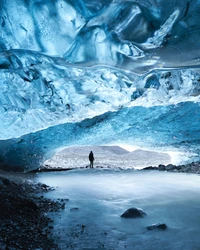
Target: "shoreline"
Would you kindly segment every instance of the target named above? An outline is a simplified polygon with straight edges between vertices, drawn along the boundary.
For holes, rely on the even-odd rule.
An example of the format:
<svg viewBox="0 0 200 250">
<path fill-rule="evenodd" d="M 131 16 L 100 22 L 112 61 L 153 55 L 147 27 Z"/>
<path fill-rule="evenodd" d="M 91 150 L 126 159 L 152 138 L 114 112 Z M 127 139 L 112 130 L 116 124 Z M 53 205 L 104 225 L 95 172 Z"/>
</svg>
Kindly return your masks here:
<svg viewBox="0 0 200 250">
<path fill-rule="evenodd" d="M 164 165 L 165 164 L 160 164 L 157 166 L 149 166 L 141 168 L 132 168 L 133 170 L 139 170 L 139 171 L 143 170 L 147 171 L 148 170 L 154 170 L 171 172 L 178 173 L 187 173 L 200 174 L 200 162 L 191 162 L 191 163 L 179 165 L 170 164 Z M 31 172 L 31 173 L 50 172 L 68 171 L 72 170 L 81 169 L 90 169 L 88 165 L 87 165 L 84 167 L 70 167 L 66 168 L 58 167 L 50 167 L 49 165 L 45 165 L 40 168 L 36 170 Z M 97 165 L 96 167 L 94 164 L 94 169 L 119 169 L 124 170 L 131 169 L 131 168 L 127 168 L 119 167 L 118 168 L 110 166 L 103 166 Z"/>
<path fill-rule="evenodd" d="M 0 195 L 1 199 L 0 208 L 0 218 L 1 222 L 0 229 L 0 249 L 13 250 L 23 249 L 32 250 L 37 249 L 50 250 L 61 250 L 56 243 L 52 231 L 54 222 L 53 217 L 58 216 L 60 211 L 65 208 L 65 200 L 54 200 L 45 198 L 44 194 L 55 189 L 43 183 L 37 183 L 33 181 L 36 173 L 42 172 L 65 171 L 73 170 L 73 168 L 52 168 L 48 169 L 42 169 L 39 171 L 26 173 L 8 172 L 0 170 Z M 171 172 L 178 173 L 187 173 L 200 174 L 200 162 L 192 162 L 188 164 L 177 166 L 172 164 L 164 165 L 160 165 L 156 167 L 151 166 L 140 169 L 139 171 L 150 171 L 150 170 Z M 99 169 L 103 167 L 97 165 L 95 168 Z"/>
<path fill-rule="evenodd" d="M 167 249 L 172 249 L 177 242 L 176 235 L 185 236 L 185 241 L 178 249 L 183 249 L 185 243 L 191 246 L 190 230 L 194 228 L 196 232 L 200 228 L 196 219 L 196 213 L 198 213 L 199 202 L 198 198 L 199 194 L 198 189 L 200 184 L 198 175 L 181 173 L 172 173 L 165 171 L 142 171 L 130 169 L 126 170 L 102 169 L 95 169 L 75 169 L 74 173 L 68 172 L 62 172 L 42 173 L 38 176 L 38 180 L 49 185 L 53 182 L 59 185 L 57 192 L 51 197 L 60 197 L 65 198 L 67 193 L 69 202 L 62 214 L 62 219 L 57 218 L 55 226 L 55 235 L 60 248 L 65 249 L 67 245 L 69 249 L 99 249 L 102 245 L 106 249 L 120 249 L 122 248 L 133 249 L 138 242 L 138 249 L 143 249 L 145 239 L 147 245 L 151 249 L 160 249 L 162 242 L 166 241 Z M 122 213 L 132 207 L 141 208 L 147 213 L 147 217 L 142 221 L 123 220 L 119 217 Z M 168 230 L 164 233 L 155 231 L 149 232 L 145 228 L 159 222 L 167 224 Z M 191 239 L 199 242 L 198 235 Z M 168 246 L 168 237 L 172 239 Z M 155 238 L 157 238 L 157 244 L 155 244 Z M 120 248 L 117 242 L 120 242 Z"/>
<path fill-rule="evenodd" d="M 200 162 L 193 162 L 183 165 L 175 165 L 171 164 L 165 165 L 161 164 L 156 167 L 150 166 L 146 167 L 140 170 L 146 170 L 144 171 L 152 170 L 165 171 L 175 173 L 181 173 L 196 174 L 200 174 Z"/>
<path fill-rule="evenodd" d="M 54 242 L 54 238 L 52 233 L 53 225 L 53 216 L 61 211 L 65 206 L 65 202 L 58 200 L 55 201 L 44 197 L 44 194 L 53 190 L 54 189 L 42 183 L 36 183 L 31 180 L 32 174 L 23 174 L 0 171 L 0 197 L 1 201 L 0 206 L 0 219 L 1 223 L 0 228 L 0 249 L 13 250 L 23 249 L 30 250 L 38 249 L 49 250 L 60 250 L 56 243 Z"/>
</svg>

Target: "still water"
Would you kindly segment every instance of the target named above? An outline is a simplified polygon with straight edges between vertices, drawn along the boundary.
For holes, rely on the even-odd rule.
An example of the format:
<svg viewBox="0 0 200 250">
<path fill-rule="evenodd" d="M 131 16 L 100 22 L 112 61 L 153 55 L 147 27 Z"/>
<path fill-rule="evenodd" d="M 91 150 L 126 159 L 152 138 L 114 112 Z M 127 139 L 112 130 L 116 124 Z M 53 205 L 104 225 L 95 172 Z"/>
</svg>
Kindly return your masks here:
<svg viewBox="0 0 200 250">
<path fill-rule="evenodd" d="M 48 193 L 47 196 L 53 199 L 69 199 L 64 209 L 59 215 L 55 216 L 54 231 L 55 238 L 61 249 L 96 249 L 119 250 L 123 249 L 140 250 L 200 250 L 200 176 L 192 174 L 185 174 L 154 171 L 117 170 L 78 169 L 64 172 L 39 173 L 36 178 L 36 181 L 45 183 L 48 185 L 56 187 L 55 191 Z M 121 218 L 120 215 L 126 210 L 132 207 L 137 207 L 142 209 L 148 214 L 144 218 L 130 219 Z M 166 223 L 168 227 L 167 230 L 158 230 L 148 231 L 146 227 L 158 222 Z"/>
</svg>

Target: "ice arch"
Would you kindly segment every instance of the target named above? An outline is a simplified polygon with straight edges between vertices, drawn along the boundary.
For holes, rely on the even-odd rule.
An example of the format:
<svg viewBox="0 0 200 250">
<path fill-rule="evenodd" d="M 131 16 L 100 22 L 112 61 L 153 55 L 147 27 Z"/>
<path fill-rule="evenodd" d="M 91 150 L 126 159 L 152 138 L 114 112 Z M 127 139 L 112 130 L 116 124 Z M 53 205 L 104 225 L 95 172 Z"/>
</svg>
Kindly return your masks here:
<svg viewBox="0 0 200 250">
<path fill-rule="evenodd" d="M 142 107 L 123 108 L 119 111 L 115 112 L 109 112 L 99 116 L 76 123 L 68 123 L 56 125 L 40 131 L 26 135 L 16 139 L 10 139 L 5 141 L 1 141 L 0 147 L 1 167 L 25 171 L 39 167 L 44 161 L 52 156 L 59 147 L 64 147 L 72 145 L 94 145 L 112 143 L 127 143 L 131 145 L 148 146 L 165 151 L 170 149 L 189 152 L 197 154 L 191 160 L 198 160 L 200 136 L 199 123 L 200 105 L 192 102 L 187 102 L 176 105 L 162 106 L 155 106 L 150 108 Z"/>
<path fill-rule="evenodd" d="M 198 12 L 200 7 L 199 1 L 189 0 L 171 0 L 167 2 L 163 0 L 140 1 L 134 0 L 120 1 L 58 0 L 54 1 L 40 0 L 13 0 L 0 2 L 0 12 L 1 31 L 0 40 L 0 156 L 2 168 L 28 170 L 36 168 L 59 147 L 74 145 L 99 144 L 124 142 L 138 145 L 142 147 L 169 148 L 191 151 L 195 156 L 190 160 L 198 159 L 200 74 L 199 61 L 199 49 L 200 25 Z"/>
</svg>

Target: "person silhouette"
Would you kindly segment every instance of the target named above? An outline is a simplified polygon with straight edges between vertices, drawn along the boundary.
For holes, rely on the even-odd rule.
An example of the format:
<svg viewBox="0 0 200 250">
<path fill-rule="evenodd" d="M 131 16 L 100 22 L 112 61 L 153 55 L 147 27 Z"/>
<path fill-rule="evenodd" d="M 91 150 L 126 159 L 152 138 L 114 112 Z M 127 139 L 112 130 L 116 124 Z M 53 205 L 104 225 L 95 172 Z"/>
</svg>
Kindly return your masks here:
<svg viewBox="0 0 200 250">
<path fill-rule="evenodd" d="M 92 150 L 89 155 L 90 167 L 90 168 L 94 168 L 93 167 L 94 156 Z"/>
</svg>

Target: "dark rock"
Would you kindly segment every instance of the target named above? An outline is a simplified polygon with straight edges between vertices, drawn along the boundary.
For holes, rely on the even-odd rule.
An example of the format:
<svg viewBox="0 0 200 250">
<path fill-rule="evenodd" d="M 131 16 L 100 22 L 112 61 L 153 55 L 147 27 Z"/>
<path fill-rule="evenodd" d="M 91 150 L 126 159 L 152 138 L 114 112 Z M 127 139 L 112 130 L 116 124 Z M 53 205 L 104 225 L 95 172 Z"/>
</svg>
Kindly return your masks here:
<svg viewBox="0 0 200 250">
<path fill-rule="evenodd" d="M 167 164 L 169 165 L 165 166 L 165 170 L 170 171 L 171 171 L 176 167 L 172 164 Z"/>
<path fill-rule="evenodd" d="M 70 211 L 76 211 L 80 208 L 75 207 L 73 208 L 71 208 Z"/>
<path fill-rule="evenodd" d="M 191 171 L 191 167 L 189 167 L 185 166 L 187 167 L 183 168 L 181 172 L 190 173 Z"/>
<path fill-rule="evenodd" d="M 131 208 L 125 211 L 121 216 L 121 217 L 126 218 L 132 218 L 143 217 L 147 214 L 141 209 L 137 208 L 133 207 L 134 208 Z"/>
<path fill-rule="evenodd" d="M 86 226 L 83 224 L 81 226 L 82 233 L 83 232 Z"/>
<path fill-rule="evenodd" d="M 0 189 L 3 188 L 4 185 L 2 180 L 0 178 Z"/>
<path fill-rule="evenodd" d="M 143 170 L 158 170 L 158 167 L 149 166 L 142 169 Z"/>
<path fill-rule="evenodd" d="M 2 177 L 0 177 L 0 179 L 5 186 L 9 186 L 15 183 L 13 183 L 13 182 L 6 178 Z"/>
<path fill-rule="evenodd" d="M 161 171 L 165 171 L 165 165 L 160 164 L 158 167 L 158 170 Z"/>
<path fill-rule="evenodd" d="M 45 198 L 38 197 L 38 191 L 40 195 L 47 191 L 42 188 L 36 190 L 34 187 L 39 185 L 32 182 L 21 181 L 19 178 L 17 183 L 1 176 L 0 175 L 0 180 L 2 184 L 0 190 L 0 219 L 1 223 L 0 228 L 0 249 L 7 249 L 11 250 L 18 249 L 25 249 L 29 250 L 34 249 L 46 249 L 59 250 L 58 246 L 54 242 L 53 236 L 51 231 L 52 227 L 48 228 L 51 219 L 48 216 L 49 211 L 59 212 L 62 206 L 62 202 L 55 202 L 52 200 Z M 13 179 L 17 180 L 16 178 Z"/>
<path fill-rule="evenodd" d="M 39 209 L 39 208 L 38 204 L 34 201 L 30 199 L 26 199 L 25 201 L 24 199 L 23 205 L 24 205 L 33 210 L 35 210 Z"/>
<path fill-rule="evenodd" d="M 159 229 L 160 230 L 166 230 L 167 229 L 167 225 L 164 223 L 155 223 L 157 224 L 153 224 L 150 226 L 145 227 L 149 230 Z"/>
<path fill-rule="evenodd" d="M 41 183 L 41 187 L 45 189 L 48 189 L 49 187 L 49 186 L 43 183 L 42 185 Z"/>
</svg>

